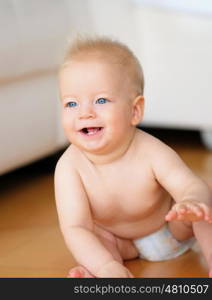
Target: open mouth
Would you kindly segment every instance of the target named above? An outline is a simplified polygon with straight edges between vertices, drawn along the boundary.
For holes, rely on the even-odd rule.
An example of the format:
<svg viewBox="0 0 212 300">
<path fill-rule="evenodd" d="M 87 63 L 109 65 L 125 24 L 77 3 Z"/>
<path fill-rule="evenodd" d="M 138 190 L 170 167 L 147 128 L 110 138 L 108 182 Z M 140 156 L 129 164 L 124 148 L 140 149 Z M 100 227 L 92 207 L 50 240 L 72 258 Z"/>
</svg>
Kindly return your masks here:
<svg viewBox="0 0 212 300">
<path fill-rule="evenodd" d="M 80 131 L 81 133 L 87 136 L 92 136 L 96 135 L 102 131 L 103 129 L 103 127 L 84 127 L 86 128 L 82 128 Z"/>
</svg>

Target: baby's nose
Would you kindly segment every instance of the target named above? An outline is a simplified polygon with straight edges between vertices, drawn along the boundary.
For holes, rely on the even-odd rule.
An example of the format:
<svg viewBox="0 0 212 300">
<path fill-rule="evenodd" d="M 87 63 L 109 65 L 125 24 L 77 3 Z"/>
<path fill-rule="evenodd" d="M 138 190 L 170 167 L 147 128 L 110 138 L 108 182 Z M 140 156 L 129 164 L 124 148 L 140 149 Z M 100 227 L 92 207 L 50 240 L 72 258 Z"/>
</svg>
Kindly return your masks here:
<svg viewBox="0 0 212 300">
<path fill-rule="evenodd" d="M 81 105 L 79 113 L 79 118 L 82 119 L 93 118 L 97 115 L 96 114 L 92 106 L 93 105 L 88 104 L 86 105 Z"/>
</svg>

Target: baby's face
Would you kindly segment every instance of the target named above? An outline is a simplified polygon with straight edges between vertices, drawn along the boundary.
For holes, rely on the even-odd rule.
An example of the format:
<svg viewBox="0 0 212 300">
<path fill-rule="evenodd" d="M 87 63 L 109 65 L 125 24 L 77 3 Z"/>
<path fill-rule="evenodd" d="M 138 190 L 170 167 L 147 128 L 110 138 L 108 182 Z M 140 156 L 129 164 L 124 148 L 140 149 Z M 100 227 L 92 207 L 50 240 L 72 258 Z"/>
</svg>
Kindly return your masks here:
<svg viewBox="0 0 212 300">
<path fill-rule="evenodd" d="M 114 150 L 117 146 L 126 141 L 134 127 L 132 124 L 132 105 L 135 95 L 130 80 L 122 66 L 108 63 L 104 63 L 97 61 L 89 61 L 83 62 L 77 61 L 73 61 L 60 72 L 60 91 L 63 109 L 62 116 L 62 123 L 68 140 L 85 151 L 95 153 L 106 153 Z"/>
</svg>

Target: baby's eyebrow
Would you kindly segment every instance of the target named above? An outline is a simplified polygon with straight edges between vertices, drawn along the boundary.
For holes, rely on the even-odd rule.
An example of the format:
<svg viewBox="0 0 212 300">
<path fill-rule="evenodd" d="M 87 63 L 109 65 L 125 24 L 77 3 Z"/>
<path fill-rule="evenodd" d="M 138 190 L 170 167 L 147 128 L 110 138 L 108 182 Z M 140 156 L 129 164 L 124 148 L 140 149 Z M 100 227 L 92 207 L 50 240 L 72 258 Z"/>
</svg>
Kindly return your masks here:
<svg viewBox="0 0 212 300">
<path fill-rule="evenodd" d="M 96 92 L 95 97 L 99 98 L 102 97 L 111 97 L 115 94 L 114 93 L 110 91 L 111 92 L 106 91 L 102 91 L 97 93 Z"/>
<path fill-rule="evenodd" d="M 63 102 L 72 101 L 72 100 L 76 100 L 76 97 L 70 96 L 65 96 L 67 95 L 63 96 L 62 95 L 61 99 Z"/>
</svg>

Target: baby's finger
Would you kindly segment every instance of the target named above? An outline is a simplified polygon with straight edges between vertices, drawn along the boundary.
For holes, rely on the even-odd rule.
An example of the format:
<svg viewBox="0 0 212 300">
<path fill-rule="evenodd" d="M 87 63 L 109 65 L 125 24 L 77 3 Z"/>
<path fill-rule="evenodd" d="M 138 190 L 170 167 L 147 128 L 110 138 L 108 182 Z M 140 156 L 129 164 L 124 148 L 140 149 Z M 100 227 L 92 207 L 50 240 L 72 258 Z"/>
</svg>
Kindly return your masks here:
<svg viewBox="0 0 212 300">
<path fill-rule="evenodd" d="M 203 209 L 197 204 L 192 203 L 187 205 L 188 209 L 188 214 L 194 214 L 199 217 L 201 217 L 199 218 L 203 217 L 204 213 Z"/>
<path fill-rule="evenodd" d="M 205 221 L 210 222 L 208 223 L 212 223 L 212 208 L 207 206 L 206 204 L 202 203 L 200 204 L 202 209 L 203 209 L 204 213 L 204 217 Z"/>
<path fill-rule="evenodd" d="M 202 213 L 201 208 L 198 207 L 198 205 L 191 203 L 178 203 L 176 207 L 177 215 L 178 213 L 176 220 L 183 221 L 198 221 L 203 219 L 203 211 Z M 182 205 L 185 210 L 185 213 L 181 213 Z"/>
<path fill-rule="evenodd" d="M 177 213 L 175 209 L 174 210 L 174 206 L 167 214 L 165 217 L 166 222 L 167 221 L 170 221 L 177 218 Z"/>
<path fill-rule="evenodd" d="M 178 203 L 177 205 L 176 203 L 175 210 L 176 210 L 178 215 L 183 215 L 187 214 L 190 210 L 187 204 L 182 203 Z"/>
<path fill-rule="evenodd" d="M 206 217 L 207 216 L 210 218 L 212 218 L 212 211 L 211 207 L 210 207 L 204 203 L 199 203 L 199 205 L 203 211 Z"/>
</svg>

